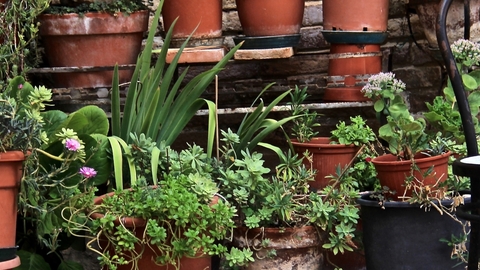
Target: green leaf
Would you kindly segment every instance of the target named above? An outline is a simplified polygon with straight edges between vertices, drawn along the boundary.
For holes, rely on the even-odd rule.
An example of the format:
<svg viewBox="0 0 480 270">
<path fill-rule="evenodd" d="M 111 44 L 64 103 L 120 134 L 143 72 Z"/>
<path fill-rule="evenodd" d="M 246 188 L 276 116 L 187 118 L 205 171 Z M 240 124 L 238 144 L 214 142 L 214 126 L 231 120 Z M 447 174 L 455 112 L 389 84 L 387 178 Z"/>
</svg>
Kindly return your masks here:
<svg viewBox="0 0 480 270">
<path fill-rule="evenodd" d="M 59 264 L 58 270 L 82 270 L 84 269 L 82 265 L 76 262 L 72 261 L 67 261 L 63 260 L 60 265 Z"/>
<path fill-rule="evenodd" d="M 467 90 L 474 90 L 478 88 L 478 85 L 475 79 L 471 76 L 467 74 L 462 74 L 462 79 L 463 83 Z"/>
<path fill-rule="evenodd" d="M 21 261 L 21 265 L 18 267 L 14 269 L 16 270 L 49 270 L 51 269 L 48 263 L 47 264 L 43 257 L 37 254 L 33 253 L 24 250 L 20 250 L 16 252 L 18 256 L 19 256 Z"/>
<path fill-rule="evenodd" d="M 383 110 L 385 106 L 384 100 L 382 99 L 377 100 L 374 104 L 374 109 L 376 112 L 380 112 L 383 111 Z"/>
<path fill-rule="evenodd" d="M 58 126 L 67 119 L 67 114 L 59 110 L 48 110 L 50 111 L 42 112 L 41 114 L 44 120 L 44 124 L 43 128 L 47 135 L 50 140 L 53 140 L 55 137 L 55 133 L 58 129 Z"/>
</svg>

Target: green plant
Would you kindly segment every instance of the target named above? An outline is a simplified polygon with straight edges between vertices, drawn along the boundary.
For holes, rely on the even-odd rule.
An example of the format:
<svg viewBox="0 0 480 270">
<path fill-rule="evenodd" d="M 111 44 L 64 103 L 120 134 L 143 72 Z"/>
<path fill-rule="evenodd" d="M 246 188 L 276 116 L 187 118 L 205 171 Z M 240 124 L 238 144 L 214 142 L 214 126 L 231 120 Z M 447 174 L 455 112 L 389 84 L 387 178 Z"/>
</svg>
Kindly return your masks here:
<svg viewBox="0 0 480 270">
<path fill-rule="evenodd" d="M 210 160 L 200 147 L 194 145 L 178 153 L 164 144 L 157 146 L 155 142 L 143 135 L 132 137 L 133 143 L 127 146 L 126 158 L 133 163 L 133 171 L 125 171 L 125 174 L 135 175 L 137 181 L 128 189 L 118 190 L 104 197 L 102 201 L 94 205 L 82 197 L 73 198 L 63 211 L 71 232 L 75 234 L 82 230 L 87 231 L 90 239 L 88 247 L 98 253 L 101 264 L 113 269 L 120 265 L 136 262 L 147 249 L 151 249 L 156 254 L 154 258 L 158 264 L 172 264 L 178 266 L 178 260 L 184 256 L 193 257 L 203 254 L 223 254 L 227 252 L 226 247 L 216 242 L 225 238 L 234 225 L 233 218 L 236 210 L 223 200 L 212 204 L 212 200 L 218 189 L 214 181 L 215 171 Z M 140 227 L 141 232 L 135 234 L 123 223 L 114 223 L 120 217 L 132 217 L 145 219 L 146 227 Z M 112 253 L 97 250 L 91 245 L 101 239 L 105 240 Z M 91 216 L 97 212 L 103 217 L 98 219 Z M 87 208 L 90 215 L 82 215 Z M 152 185 L 155 177 L 157 185 Z M 78 219 L 81 215 L 85 219 Z"/>
<path fill-rule="evenodd" d="M 395 78 L 395 74 L 390 73 L 381 73 L 371 76 L 362 90 L 365 94 L 365 96 L 375 100 L 374 107 L 378 119 L 386 118 L 386 123 L 381 126 L 378 132 L 381 139 L 385 140 L 388 144 L 388 150 L 393 154 L 397 156 L 399 160 L 410 160 L 418 152 L 424 150 L 428 147 L 429 138 L 425 132 L 426 122 L 424 118 L 414 118 L 410 113 L 402 95 L 406 85 L 402 81 Z"/>
<path fill-rule="evenodd" d="M 47 140 L 46 135 L 42 129 L 44 122 L 40 112 L 45 109 L 45 103 L 51 100 L 51 92 L 44 87 L 34 87 L 22 77 L 18 76 L 11 80 L 5 91 L 0 93 L 0 151 L 19 150 L 25 152 L 34 148 L 38 147 Z"/>
<path fill-rule="evenodd" d="M 320 125 L 317 121 L 318 116 L 317 112 L 311 111 L 303 105 L 305 100 L 308 96 L 307 87 L 300 89 L 297 85 L 294 91 L 290 93 L 291 101 L 289 104 L 291 108 L 291 112 L 292 116 L 299 116 L 293 120 L 292 135 L 300 142 L 309 142 L 312 138 L 318 134 L 318 132 L 314 131 L 314 127 L 319 127 Z"/>
<path fill-rule="evenodd" d="M 153 0 L 126 0 L 104 1 L 100 0 L 88 2 L 77 1 L 73 0 L 62 0 L 62 1 L 50 5 L 50 7 L 44 12 L 50 14 L 58 14 L 77 13 L 81 14 L 89 12 L 106 12 L 114 14 L 120 12 L 128 14 L 139 10 L 143 10 L 150 6 L 153 6 Z"/>
<path fill-rule="evenodd" d="M 302 159 L 290 152 L 285 154 L 277 147 L 269 146 L 279 154 L 280 162 L 273 177 L 268 177 L 270 170 L 264 167 L 264 161 L 261 154 L 244 151 L 241 155 L 243 159 L 235 159 L 233 163 L 220 172 L 220 191 L 237 209 L 239 217 L 237 221 L 239 225 L 245 226 L 249 228 L 270 227 L 280 228 L 291 227 L 299 227 L 309 225 L 316 226 L 319 230 L 330 235 L 329 240 L 323 247 L 331 250 L 335 253 L 353 249 L 350 244 L 358 217 L 358 210 L 355 206 L 355 199 L 358 195 L 358 191 L 354 187 L 353 178 L 344 178 L 339 172 L 339 177 L 334 178 L 331 185 L 318 193 L 310 191 L 308 182 L 314 179 L 314 172 L 302 163 Z M 230 261 L 230 266 L 236 264 L 243 265 L 251 261 L 250 257 L 235 256 L 235 261 Z M 259 245 L 243 251 L 253 250 L 262 247 Z M 228 140 L 231 136 L 223 138 L 228 147 Z"/>
<path fill-rule="evenodd" d="M 50 0 L 16 0 L 14 1 L 3 1 L 0 4 L 0 38 L 0 55 L 2 56 L 0 59 L 0 91 L 4 90 L 10 80 L 17 76 L 25 76 L 29 69 L 39 66 L 41 59 L 40 51 L 37 46 L 38 42 L 38 24 L 35 18 L 48 7 Z"/>
<path fill-rule="evenodd" d="M 480 45 L 468 40 L 461 39 L 454 42 L 451 46 L 452 52 L 455 58 L 457 66 L 461 76 L 472 116 L 472 120 L 475 127 L 476 133 L 480 133 L 480 128 L 477 116 L 479 112 L 480 104 L 480 70 L 472 68 L 480 63 Z M 463 144 L 465 140 L 461 119 L 451 81 L 449 80 L 447 85 L 443 91 L 444 95 L 436 97 L 431 104 L 426 102 L 429 111 L 424 114 L 425 118 L 438 130 L 442 132 L 448 138 L 452 138 L 459 144 Z"/>
<path fill-rule="evenodd" d="M 107 153 L 108 145 L 106 139 L 108 128 L 108 118 L 103 110 L 95 106 L 86 106 L 68 115 L 60 111 L 52 110 L 40 113 L 44 123 L 42 129 L 48 142 L 36 148 L 31 148 L 25 166 L 20 188 L 19 205 L 19 219 L 17 233 L 18 254 L 21 258 L 23 267 L 32 267 L 37 266 L 43 269 L 60 269 L 67 266 L 73 269 L 83 269 L 78 263 L 61 259 L 60 251 L 74 244 L 77 239 L 69 234 L 63 218 L 63 209 L 69 205 L 72 198 L 83 196 L 85 200 L 92 199 L 92 195 L 86 196 L 92 192 L 95 187 L 106 182 L 110 174 L 110 165 Z M 44 92 L 52 94 L 46 88 Z"/>
<path fill-rule="evenodd" d="M 357 146 L 360 146 L 364 144 L 368 144 L 376 141 L 376 136 L 372 129 L 366 124 L 366 120 L 359 116 L 350 117 L 351 124 L 347 125 L 344 121 L 341 121 L 337 124 L 335 129 L 331 131 L 332 136 L 331 138 L 334 143 L 338 143 L 348 145 L 353 144 Z"/>
<path fill-rule="evenodd" d="M 180 56 L 188 40 L 183 43 L 173 60 L 167 66 L 166 59 L 167 52 L 171 40 L 173 27 L 167 32 L 163 45 L 158 55 L 155 65 L 151 67 L 152 54 L 158 52 L 152 50 L 154 38 L 163 2 L 162 0 L 154 18 L 145 47 L 138 59 L 131 83 L 128 89 L 122 118 L 120 108 L 120 87 L 118 83 L 118 69 L 115 68 L 113 81 L 112 100 L 112 135 L 120 137 L 128 143 L 131 142 L 130 133 L 144 134 L 159 144 L 163 141 L 168 145 L 172 144 L 186 125 L 203 105 L 207 105 L 210 110 L 207 153 L 211 157 L 215 127 L 215 104 L 211 101 L 202 99 L 201 95 L 241 45 L 236 46 L 228 52 L 226 56 L 211 69 L 196 76 L 184 85 L 184 79 L 188 73 L 188 68 L 175 79 L 175 73 Z"/>
</svg>

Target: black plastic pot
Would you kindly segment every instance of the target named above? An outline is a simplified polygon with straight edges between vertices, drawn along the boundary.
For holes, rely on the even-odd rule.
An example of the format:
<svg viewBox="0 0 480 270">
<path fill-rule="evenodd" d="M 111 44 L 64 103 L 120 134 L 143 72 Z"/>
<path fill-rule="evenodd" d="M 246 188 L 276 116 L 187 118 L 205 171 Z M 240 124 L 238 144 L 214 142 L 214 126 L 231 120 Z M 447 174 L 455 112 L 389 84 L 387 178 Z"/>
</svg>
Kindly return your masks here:
<svg viewBox="0 0 480 270">
<path fill-rule="evenodd" d="M 441 215 L 435 208 L 427 211 L 417 205 L 406 202 L 386 202 L 383 210 L 376 200 L 370 199 L 370 194 L 365 194 L 357 201 L 361 207 L 361 216 L 363 228 L 363 240 L 367 269 L 372 270 L 393 270 L 400 269 L 404 270 L 455 269 L 465 269 L 465 264 L 457 265 L 458 261 L 450 259 L 452 248 L 445 243 L 439 239 L 451 239 L 451 234 L 458 236 L 462 235 L 462 226 L 447 215 Z M 446 206 L 453 202 L 445 200 L 441 203 Z"/>
<path fill-rule="evenodd" d="M 7 248 L 0 248 L 0 262 L 2 262 L 14 259 L 16 256 L 17 248 L 19 247 L 11 247 Z"/>
</svg>

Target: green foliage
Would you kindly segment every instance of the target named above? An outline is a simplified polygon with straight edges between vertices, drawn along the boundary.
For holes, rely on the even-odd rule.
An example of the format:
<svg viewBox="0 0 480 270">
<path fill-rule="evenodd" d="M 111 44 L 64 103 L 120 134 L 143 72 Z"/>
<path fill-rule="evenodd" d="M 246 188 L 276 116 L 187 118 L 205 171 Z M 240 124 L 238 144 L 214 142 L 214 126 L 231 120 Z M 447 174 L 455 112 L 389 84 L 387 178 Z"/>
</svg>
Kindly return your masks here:
<svg viewBox="0 0 480 270">
<path fill-rule="evenodd" d="M 300 89 L 297 85 L 294 91 L 290 93 L 291 101 L 289 104 L 291 108 L 291 112 L 292 116 L 299 116 L 293 120 L 292 135 L 300 142 L 309 142 L 312 138 L 318 134 L 318 132 L 314 131 L 314 128 L 320 126 L 320 123 L 318 123 L 317 119 L 319 115 L 315 111 L 311 111 L 303 106 L 304 101 L 308 96 L 307 91 L 307 87 Z"/>
<path fill-rule="evenodd" d="M 14 1 L 5 1 L 4 9 L 0 9 L 0 37 L 3 41 L 0 45 L 0 90 L 4 90 L 9 80 L 17 76 L 25 76 L 28 70 L 39 65 L 41 58 L 40 52 L 37 46 L 38 42 L 38 24 L 36 21 L 37 16 L 45 10 L 49 4 L 50 0 L 16 0 Z"/>
<path fill-rule="evenodd" d="M 151 68 L 151 61 L 153 54 L 153 39 L 155 35 L 161 10 L 162 2 L 157 11 L 144 49 L 138 59 L 131 83 L 128 89 L 122 118 L 120 111 L 120 88 L 118 82 L 118 71 L 116 67 L 114 73 L 112 99 L 112 134 L 121 138 L 128 143 L 131 142 L 130 133 L 139 134 L 143 133 L 148 137 L 153 139 L 158 144 L 163 141 L 168 145 L 172 144 L 183 129 L 201 107 L 207 105 L 210 111 L 207 153 L 211 157 L 215 127 L 215 105 L 210 100 L 201 99 L 201 95 L 241 45 L 236 46 L 228 52 L 226 56 L 211 69 L 196 76 L 184 85 L 184 79 L 188 73 L 188 68 L 175 79 L 175 75 L 179 58 L 188 41 L 183 44 L 170 64 L 166 64 L 166 56 L 172 36 L 173 25 L 167 33 L 162 47 L 158 55 L 156 63 Z"/>
<path fill-rule="evenodd" d="M 45 107 L 45 103 L 51 100 L 51 92 L 44 87 L 33 87 L 30 83 L 26 82 L 24 78 L 19 76 L 12 79 L 4 92 L 0 93 L 0 151 L 17 150 L 26 151 L 40 146 L 46 140 L 46 136 L 42 129 L 44 122 L 40 113 Z"/>
<path fill-rule="evenodd" d="M 368 144 L 372 142 L 376 141 L 376 136 L 372 129 L 367 125 L 365 120 L 360 116 L 350 117 L 351 123 L 348 125 L 343 121 L 336 125 L 336 129 L 331 131 L 332 137 L 331 136 L 332 141 L 347 145 L 353 144 L 357 146 L 360 146 L 364 144 Z"/>
<path fill-rule="evenodd" d="M 264 167 L 264 161 L 261 154 L 246 151 L 241 155 L 243 159 L 235 159 L 233 163 L 222 171 L 219 178 L 220 186 L 220 193 L 238 209 L 239 223 L 249 228 L 270 227 L 280 228 L 285 227 L 299 227 L 309 225 L 317 226 L 319 230 L 334 233 L 329 242 L 324 248 L 342 252 L 346 250 L 352 250 L 350 244 L 358 217 L 358 210 L 355 206 L 355 200 L 358 196 L 357 183 L 352 177 L 344 177 L 340 169 L 339 177 L 332 180 L 332 184 L 319 193 L 309 191 L 309 182 L 314 180 L 314 172 L 306 167 L 298 156 L 290 153 L 285 154 L 278 148 L 269 145 L 269 148 L 277 152 L 281 161 L 276 168 L 275 177 L 268 177 L 269 169 Z M 249 262 L 238 256 L 241 264 Z M 228 137 L 235 138 L 231 134 L 225 133 Z M 249 249 L 261 248 L 261 246 L 256 246 Z"/>
<path fill-rule="evenodd" d="M 374 108 L 377 114 L 379 120 L 386 118 L 386 123 L 381 126 L 378 132 L 380 138 L 384 140 L 388 143 L 388 150 L 395 155 L 401 160 L 408 160 L 413 158 L 414 154 L 427 148 L 430 139 L 425 132 L 426 124 L 424 118 L 414 118 L 410 113 L 402 94 L 405 88 L 405 84 L 400 80 L 396 79 L 394 74 L 390 72 L 388 73 L 380 73 L 370 77 L 367 84 L 362 89 L 366 96 L 375 100 Z"/>
<path fill-rule="evenodd" d="M 480 133 L 480 129 L 479 122 L 477 117 L 479 112 L 480 104 L 480 70 L 471 68 L 480 63 L 480 46 L 477 44 L 468 40 L 460 39 L 450 45 L 455 58 L 458 69 L 460 73 L 470 109 L 476 134 Z M 459 144 L 463 144 L 465 140 L 462 124 L 454 91 L 450 79 L 447 85 L 443 90 L 444 96 L 435 98 L 432 104 L 427 102 L 428 112 L 424 114 L 426 119 L 431 123 L 436 130 L 440 131 L 448 138 L 453 138 Z"/>
<path fill-rule="evenodd" d="M 89 12 L 106 12 L 114 14 L 120 12 L 127 14 L 140 10 L 145 10 L 149 6 L 153 6 L 153 1 L 149 0 L 148 1 L 142 0 L 119 0 L 111 1 L 111 3 L 107 3 L 107 1 L 97 1 L 89 3 L 78 3 L 75 1 L 63 0 L 60 4 L 52 5 L 44 12 L 50 14 L 58 14 L 77 13 L 81 14 Z"/>
</svg>

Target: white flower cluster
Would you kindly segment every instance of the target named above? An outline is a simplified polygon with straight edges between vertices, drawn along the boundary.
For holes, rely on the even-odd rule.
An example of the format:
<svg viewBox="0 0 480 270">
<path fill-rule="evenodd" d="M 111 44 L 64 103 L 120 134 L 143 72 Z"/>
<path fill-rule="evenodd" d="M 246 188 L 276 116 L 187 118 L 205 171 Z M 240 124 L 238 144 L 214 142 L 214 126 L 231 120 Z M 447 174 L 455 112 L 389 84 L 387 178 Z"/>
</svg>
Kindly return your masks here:
<svg viewBox="0 0 480 270">
<path fill-rule="evenodd" d="M 365 93 L 365 96 L 370 97 L 379 96 L 383 96 L 381 92 L 383 91 L 387 91 L 392 94 L 397 94 L 403 92 L 406 88 L 405 83 L 395 78 L 395 74 L 391 72 L 385 73 L 382 72 L 375 75 L 373 75 L 368 79 L 368 83 L 362 88 L 362 92 Z"/>
<path fill-rule="evenodd" d="M 467 40 L 463 39 L 459 39 L 452 44 L 451 47 L 452 52 L 457 62 L 463 64 L 468 67 L 470 67 L 474 65 L 478 65 L 480 62 L 480 44 Z"/>
</svg>

